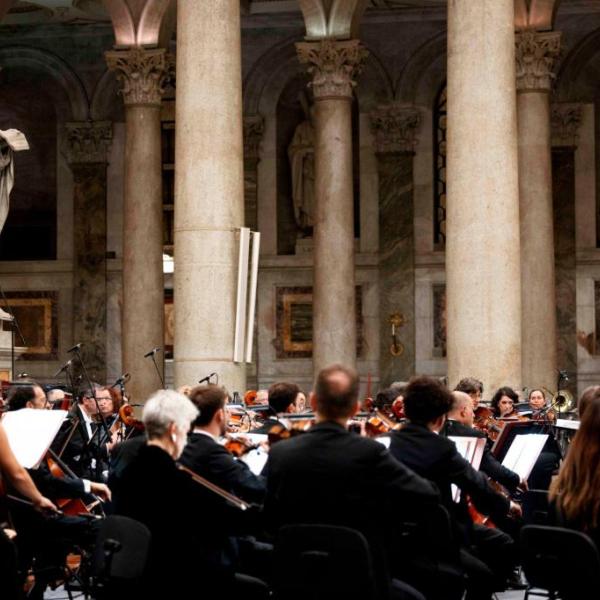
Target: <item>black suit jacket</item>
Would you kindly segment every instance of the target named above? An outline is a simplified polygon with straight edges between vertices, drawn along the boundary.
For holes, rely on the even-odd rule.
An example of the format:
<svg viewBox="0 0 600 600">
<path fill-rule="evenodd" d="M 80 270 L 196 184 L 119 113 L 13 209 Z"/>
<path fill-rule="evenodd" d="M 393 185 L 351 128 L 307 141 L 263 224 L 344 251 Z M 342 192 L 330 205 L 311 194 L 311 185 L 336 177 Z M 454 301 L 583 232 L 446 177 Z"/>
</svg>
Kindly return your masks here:
<svg viewBox="0 0 600 600">
<path fill-rule="evenodd" d="M 195 472 L 217 485 L 251 503 L 263 504 L 266 488 L 266 482 L 264 477 L 254 475 L 245 463 L 236 459 L 221 445 L 211 437 L 200 433 L 191 433 L 188 437 L 188 442 L 181 457 L 180 462 Z"/>
<path fill-rule="evenodd" d="M 440 491 L 442 502 L 460 525 L 464 533 L 465 527 L 470 529 L 472 522 L 468 514 L 465 495 L 469 495 L 478 511 L 501 521 L 507 514 L 510 506 L 509 500 L 496 492 L 491 488 L 485 475 L 475 470 L 458 452 L 454 443 L 446 438 L 431 431 L 424 426 L 408 423 L 402 429 L 391 434 L 390 452 L 396 458 L 401 461 L 420 475 L 435 483 Z M 451 484 L 455 485 L 462 491 L 459 504 L 452 501 Z"/>
<path fill-rule="evenodd" d="M 493 480 L 499 483 L 511 492 L 515 492 L 520 482 L 519 475 L 511 470 L 503 466 L 494 456 L 491 451 L 491 442 L 484 432 L 465 425 L 457 421 L 448 419 L 443 430 L 445 436 L 470 437 L 486 438 L 486 446 L 483 453 L 480 467 L 480 471 L 486 474 Z"/>
<path fill-rule="evenodd" d="M 82 479 L 68 476 L 68 475 L 63 478 L 55 477 L 50 471 L 44 462 L 36 469 L 27 469 L 36 486 L 43 495 L 53 500 L 64 498 L 84 498 L 86 495 Z"/>
<path fill-rule="evenodd" d="M 349 526 L 363 531 L 368 535 L 374 524 L 373 514 L 396 514 L 412 507 L 438 503 L 438 489 L 393 458 L 384 446 L 375 441 L 349 432 L 341 425 L 331 422 L 324 422 L 315 425 L 305 433 L 288 440 L 280 441 L 271 448 L 266 468 L 267 480 L 267 494 L 265 504 L 266 517 L 273 528 L 290 523 L 317 523 Z"/>
</svg>

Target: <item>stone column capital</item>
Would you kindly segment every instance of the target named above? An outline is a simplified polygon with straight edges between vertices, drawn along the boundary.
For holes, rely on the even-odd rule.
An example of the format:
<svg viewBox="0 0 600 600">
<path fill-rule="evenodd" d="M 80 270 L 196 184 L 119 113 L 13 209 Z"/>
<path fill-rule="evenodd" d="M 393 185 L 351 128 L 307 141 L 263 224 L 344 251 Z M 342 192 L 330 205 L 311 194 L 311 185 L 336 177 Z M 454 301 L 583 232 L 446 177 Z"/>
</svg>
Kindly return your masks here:
<svg viewBox="0 0 600 600">
<path fill-rule="evenodd" d="M 555 77 L 553 70 L 560 52 L 561 32 L 538 32 L 530 30 L 526 30 L 515 35 L 516 49 L 516 70 L 517 90 L 521 92 L 526 91 L 539 91 L 546 92 L 550 90 L 552 82 Z"/>
<path fill-rule="evenodd" d="M 69 165 L 83 164 L 108 163 L 108 153 L 112 139 L 112 123 L 109 121 L 85 121 L 83 122 L 69 122 L 65 124 L 66 134 L 63 147 L 63 151 Z"/>
<path fill-rule="evenodd" d="M 121 92 L 126 106 L 138 105 L 155 106 L 160 106 L 165 87 L 169 79 L 174 78 L 175 64 L 174 57 L 163 48 L 153 49 L 144 49 L 137 46 L 127 50 L 106 51 L 105 56 L 109 70 L 114 70 L 121 85 Z"/>
<path fill-rule="evenodd" d="M 243 129 L 244 151 L 244 157 L 247 159 L 259 159 L 259 147 L 264 131 L 264 119 L 261 114 L 243 116 Z"/>
<path fill-rule="evenodd" d="M 577 103 L 556 103 L 551 105 L 551 128 L 552 146 L 557 147 L 561 146 L 574 147 L 578 146 L 579 133 L 579 129 L 582 119 L 582 105 Z"/>
<path fill-rule="evenodd" d="M 421 122 L 421 115 L 417 108 L 410 106 L 394 104 L 379 106 L 371 114 L 371 127 L 374 138 L 375 150 L 377 154 L 398 153 L 414 153 L 417 144 L 416 133 Z"/>
<path fill-rule="evenodd" d="M 368 52 L 362 45 L 359 40 L 337 41 L 326 39 L 316 42 L 302 42 L 295 44 L 301 64 L 308 64 L 308 73 L 312 75 L 311 87 L 316 101 L 325 99 L 338 98 L 352 99 L 352 89 L 356 86 L 355 77 L 360 73 Z"/>
</svg>

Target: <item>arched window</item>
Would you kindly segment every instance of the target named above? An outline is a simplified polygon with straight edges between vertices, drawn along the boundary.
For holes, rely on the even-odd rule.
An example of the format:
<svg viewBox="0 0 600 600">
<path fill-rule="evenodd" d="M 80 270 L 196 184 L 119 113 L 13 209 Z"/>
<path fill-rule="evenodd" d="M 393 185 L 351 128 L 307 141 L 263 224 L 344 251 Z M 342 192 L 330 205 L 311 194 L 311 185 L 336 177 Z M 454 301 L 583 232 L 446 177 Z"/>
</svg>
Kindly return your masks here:
<svg viewBox="0 0 600 600">
<path fill-rule="evenodd" d="M 445 247 L 446 233 L 446 147 L 447 125 L 447 90 L 445 82 L 436 98 L 434 109 L 434 125 L 433 129 L 434 133 L 434 246 L 435 250 L 443 250 Z"/>
</svg>

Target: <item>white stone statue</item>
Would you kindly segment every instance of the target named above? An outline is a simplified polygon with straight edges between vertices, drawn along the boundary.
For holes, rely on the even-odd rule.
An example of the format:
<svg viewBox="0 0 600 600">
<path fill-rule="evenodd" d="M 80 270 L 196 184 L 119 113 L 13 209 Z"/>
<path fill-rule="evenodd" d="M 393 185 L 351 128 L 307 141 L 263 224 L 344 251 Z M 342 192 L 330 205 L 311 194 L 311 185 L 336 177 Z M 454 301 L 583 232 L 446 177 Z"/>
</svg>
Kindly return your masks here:
<svg viewBox="0 0 600 600">
<path fill-rule="evenodd" d="M 23 133 L 15 129 L 4 130 L 0 130 L 0 233 L 2 230 L 7 218 L 9 207 L 9 199 L 14 183 L 14 167 L 13 154 L 15 151 L 28 150 L 29 146 Z"/>
<path fill-rule="evenodd" d="M 305 235 L 309 234 L 308 230 L 314 226 L 315 177 L 314 158 L 315 136 L 312 120 L 313 111 L 312 107 L 306 119 L 296 127 L 292 141 L 288 148 L 288 154 L 292 178 L 292 194 L 295 219 L 298 226 Z"/>
</svg>

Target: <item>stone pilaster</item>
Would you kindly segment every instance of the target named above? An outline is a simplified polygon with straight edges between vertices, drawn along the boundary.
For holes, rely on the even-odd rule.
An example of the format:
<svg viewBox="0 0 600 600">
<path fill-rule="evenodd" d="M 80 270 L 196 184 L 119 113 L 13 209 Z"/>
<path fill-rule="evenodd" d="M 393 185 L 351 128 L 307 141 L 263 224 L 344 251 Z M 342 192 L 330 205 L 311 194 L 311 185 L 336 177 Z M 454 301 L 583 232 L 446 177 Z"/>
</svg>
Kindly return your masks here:
<svg viewBox="0 0 600 600">
<path fill-rule="evenodd" d="M 557 367 L 570 373 L 567 386 L 573 393 L 577 393 L 577 334 L 576 315 L 574 309 L 576 305 L 576 264 L 575 213 L 575 155 L 577 148 L 582 117 L 582 108 L 580 104 L 572 103 L 557 103 L 551 105 L 552 143 L 552 165 L 554 220 L 556 291 L 555 301 L 557 320 Z"/>
<path fill-rule="evenodd" d="M 419 112 L 412 107 L 390 105 L 380 107 L 370 115 L 378 164 L 379 182 L 379 243 L 380 247 L 379 278 L 380 310 L 380 380 L 383 387 L 395 381 L 407 380 L 415 373 L 415 282 L 414 259 L 413 157 L 416 146 L 416 135 L 421 119 Z M 399 344 L 394 345 L 391 335 L 392 327 L 391 320 L 394 314 L 402 315 L 403 324 L 395 330 Z"/>
<path fill-rule="evenodd" d="M 173 60 L 164 49 L 144 49 L 136 48 L 106 52 L 106 58 L 109 69 L 113 70 L 121 85 L 121 92 L 126 108 L 123 255 L 123 307 L 122 330 L 123 370 L 131 373 L 130 393 L 135 402 L 142 402 L 161 385 L 152 362 L 143 355 L 154 347 L 162 347 L 164 342 L 164 292 L 162 258 L 162 186 L 160 104 L 166 83 L 173 74 Z M 162 352 L 157 356 L 160 371 L 163 370 Z"/>
<path fill-rule="evenodd" d="M 245 209 L 245 225 L 252 230 L 257 230 L 257 190 L 258 174 L 257 170 L 259 159 L 259 154 L 260 144 L 264 131 L 264 118 L 260 115 L 244 116 L 243 125 L 244 147 L 244 187 Z"/>
<path fill-rule="evenodd" d="M 541 387 L 551 389 L 555 380 L 557 361 L 556 309 L 554 300 L 555 290 L 554 247 L 553 229 L 549 91 L 553 80 L 555 63 L 560 51 L 561 34 L 557 32 L 538 33 L 534 31 L 526 31 L 516 35 L 516 72 L 518 119 L 519 174 L 521 247 L 522 333 L 522 383 L 526 388 Z"/>
<path fill-rule="evenodd" d="M 109 148 L 112 136 L 112 123 L 95 121 L 66 123 L 64 152 L 73 174 L 74 192 L 73 202 L 74 212 L 73 331 L 73 343 L 83 342 L 82 353 L 87 369 L 96 381 L 104 382 L 106 377 L 106 310 L 107 298 L 106 275 L 107 226 L 106 217 L 106 174 Z"/>
<path fill-rule="evenodd" d="M 310 83 L 315 99 L 315 213 L 313 234 L 314 246 L 313 327 L 313 367 L 315 374 L 327 365 L 338 361 L 352 367 L 356 362 L 356 341 L 354 247 L 351 100 L 356 78 L 368 53 L 357 40 L 342 41 L 323 40 L 318 42 L 305 42 L 296 44 L 300 62 L 307 65 L 312 78 Z"/>
</svg>

